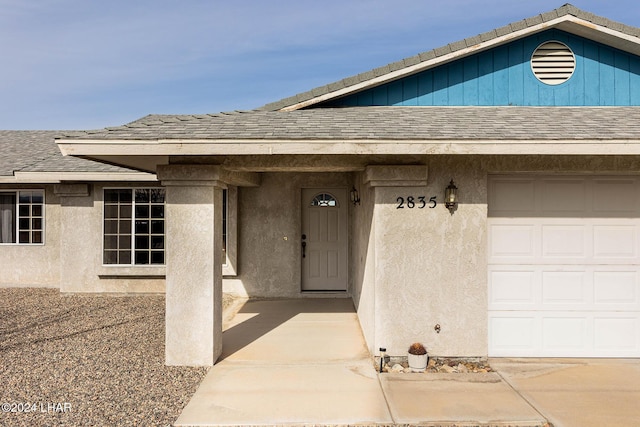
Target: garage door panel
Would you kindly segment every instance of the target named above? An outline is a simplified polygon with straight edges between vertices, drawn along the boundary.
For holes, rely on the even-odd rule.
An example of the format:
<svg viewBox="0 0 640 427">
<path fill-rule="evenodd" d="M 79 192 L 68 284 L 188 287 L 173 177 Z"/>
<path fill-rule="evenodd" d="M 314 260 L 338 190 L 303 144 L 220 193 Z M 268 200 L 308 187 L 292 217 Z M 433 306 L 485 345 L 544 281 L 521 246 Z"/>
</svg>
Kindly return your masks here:
<svg viewBox="0 0 640 427">
<path fill-rule="evenodd" d="M 637 183 L 636 179 L 625 179 L 616 178 L 612 179 L 594 179 L 593 186 L 593 200 L 592 207 L 593 211 L 601 215 L 596 216 L 617 217 L 624 216 L 632 218 L 637 217 L 638 211 L 638 204 L 636 187 Z"/>
<path fill-rule="evenodd" d="M 606 264 L 617 265 L 640 264 L 640 220 L 618 219 L 576 219 L 572 220 L 543 218 L 539 219 L 495 219 L 491 218 L 489 222 L 489 264 L 500 264 L 544 263 L 551 264 Z"/>
<path fill-rule="evenodd" d="M 638 335 L 640 316 L 626 316 L 619 313 L 613 313 L 608 316 L 601 315 L 594 318 L 594 345 L 595 349 L 601 352 L 621 350 L 626 350 L 631 351 L 640 349 L 640 344 L 638 341 Z"/>
<path fill-rule="evenodd" d="M 546 258 L 556 258 L 560 257 L 567 258 L 587 258 L 586 231 L 584 225 L 542 225 L 542 256 Z"/>
<path fill-rule="evenodd" d="M 489 203 L 500 202 L 497 210 L 489 206 L 488 234 L 489 250 L 488 288 L 489 300 L 489 355 L 500 357 L 640 357 L 640 177 L 596 177 L 592 176 L 560 177 L 516 176 L 510 184 L 510 177 L 489 178 Z M 526 211 L 509 204 L 509 198 L 530 210 Z M 505 194 L 491 194 L 502 189 Z M 515 194 L 518 190 L 524 191 L 519 196 Z M 525 193 L 528 201 L 521 200 Z"/>
<path fill-rule="evenodd" d="M 490 345 L 499 356 L 501 352 L 504 354 L 521 354 L 533 351 L 539 346 L 537 340 L 539 335 L 537 332 L 539 328 L 537 316 L 532 312 L 524 312 L 520 313 L 504 313 L 501 315 L 490 318 L 490 335 L 489 337 Z"/>
<path fill-rule="evenodd" d="M 640 350 L 640 316 L 611 312 L 595 314 L 590 312 L 550 313 L 531 311 L 520 311 L 516 312 L 507 312 L 492 316 L 489 321 L 490 357 L 638 357 Z"/>
<path fill-rule="evenodd" d="M 638 279 L 640 275 L 638 271 L 598 271 L 594 273 L 594 302 L 597 306 L 604 307 L 608 307 L 613 306 L 619 309 L 640 310 L 640 282 Z"/>
<path fill-rule="evenodd" d="M 532 309 L 544 311 L 567 310 L 589 310 L 593 311 L 630 310 L 640 311 L 640 266 L 596 265 L 592 266 L 530 265 L 503 265 L 499 266 L 489 266 L 489 310 L 520 309 Z"/>
<path fill-rule="evenodd" d="M 542 304 L 549 310 L 553 310 L 558 309 L 558 305 L 586 305 L 590 303 L 589 292 L 589 283 L 586 271 L 552 271 L 542 273 Z"/>
<path fill-rule="evenodd" d="M 586 210 L 586 186 L 584 180 L 566 179 L 541 180 L 541 187 L 539 191 L 541 200 L 541 208 L 548 216 L 554 214 L 560 217 L 573 216 L 580 214 Z"/>
<path fill-rule="evenodd" d="M 569 350 L 574 351 L 584 349 L 588 344 L 588 320 L 584 317 L 547 317 L 542 320 L 542 345 L 543 351 L 549 352 L 553 352 Z"/>
<path fill-rule="evenodd" d="M 533 306 L 536 302 L 535 290 L 534 286 L 535 280 L 535 272 L 531 270 L 527 271 L 514 271 L 503 270 L 499 271 L 490 271 L 490 276 L 489 303 L 490 307 L 498 308 L 505 305 L 509 307 L 518 306 Z"/>
<path fill-rule="evenodd" d="M 535 255 L 534 241 L 535 227 L 530 224 L 516 224 L 512 225 L 500 224 L 491 225 L 490 252 L 490 257 L 507 258 L 517 258 L 521 263 L 523 258 L 533 259 Z"/>
<path fill-rule="evenodd" d="M 535 181 L 532 179 L 501 179 L 497 178 L 490 183 L 491 188 L 489 196 L 490 197 L 489 204 L 494 216 L 513 216 L 517 217 L 530 212 L 535 209 Z"/>
<path fill-rule="evenodd" d="M 489 216 L 494 218 L 503 217 L 516 218 L 520 217 L 555 218 L 640 218 L 640 192 L 638 186 L 640 180 L 636 177 L 584 177 L 576 179 L 567 178 L 523 177 L 514 177 L 492 176 L 488 184 L 488 200 Z"/>
<path fill-rule="evenodd" d="M 594 243 L 593 248 L 594 254 L 594 258 L 623 258 L 631 260 L 638 257 L 637 242 L 637 227 L 634 225 L 593 225 L 593 239 Z"/>
</svg>

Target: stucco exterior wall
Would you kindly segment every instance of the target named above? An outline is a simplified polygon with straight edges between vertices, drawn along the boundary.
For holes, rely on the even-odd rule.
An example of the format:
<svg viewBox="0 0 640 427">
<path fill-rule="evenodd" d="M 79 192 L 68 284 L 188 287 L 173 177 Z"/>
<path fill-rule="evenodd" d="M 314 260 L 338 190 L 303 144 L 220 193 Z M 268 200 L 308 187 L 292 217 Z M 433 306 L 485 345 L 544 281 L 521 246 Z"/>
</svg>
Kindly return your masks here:
<svg viewBox="0 0 640 427">
<path fill-rule="evenodd" d="M 486 180 L 484 172 L 477 162 L 450 157 L 427 161 L 428 176 L 427 185 L 413 186 L 379 186 L 375 190 L 376 297 L 376 330 L 374 348 L 385 347 L 390 355 L 403 356 L 411 343 L 418 341 L 426 346 L 430 354 L 444 356 L 485 356 L 487 345 L 486 313 L 487 309 L 486 278 Z M 443 204 L 444 190 L 452 177 L 458 186 L 460 204 L 454 214 L 450 214 Z M 428 199 L 435 196 L 437 201 L 436 207 L 419 209 L 418 199 L 421 195 Z M 406 202 L 410 196 L 416 199 L 416 207 L 410 208 Z M 405 199 L 404 207 L 399 209 L 398 196 Z M 435 332 L 435 325 L 441 325 L 440 333 Z"/>
<path fill-rule="evenodd" d="M 423 342 L 431 355 L 446 356 L 485 357 L 487 349 L 487 178 L 491 173 L 640 174 L 640 157 L 632 156 L 424 156 L 417 164 L 426 171 L 424 183 L 418 182 L 400 184 L 373 182 L 366 172 L 264 172 L 259 187 L 238 187 L 238 252 L 237 275 L 224 277 L 223 291 L 250 297 L 301 297 L 301 193 L 303 188 L 357 188 L 362 202 L 356 206 L 349 203 L 350 238 L 349 249 L 349 294 L 353 299 L 368 347 L 375 355 L 379 347 L 387 347 L 387 354 L 402 356 L 413 341 Z M 102 265 L 103 188 L 132 187 L 136 184 L 107 183 L 97 184 L 6 186 L 6 189 L 45 188 L 45 245 L 0 245 L 1 286 L 36 286 L 59 287 L 64 292 L 165 292 L 165 267 L 126 267 Z M 410 197 L 436 197 L 438 204 L 434 209 L 398 208 L 398 197 Z M 444 190 L 452 178 L 459 189 L 459 206 L 452 216 L 443 204 Z M 386 160 L 377 157 L 375 163 L 384 164 Z M 393 171 L 394 165 L 381 166 Z M 433 329 L 440 324 L 440 334 Z"/>
<path fill-rule="evenodd" d="M 60 220 L 61 210 L 58 197 L 54 194 L 52 185 L 12 185 L 0 187 L 0 190 L 45 189 L 45 199 L 44 244 L 29 245 L 7 244 L 0 245 L 0 287 L 58 287 L 60 274 Z"/>
<path fill-rule="evenodd" d="M 376 311 L 375 298 L 376 294 L 375 283 L 376 267 L 375 256 L 375 224 L 373 218 L 375 203 L 375 189 L 363 183 L 363 173 L 356 173 L 355 178 L 355 185 L 359 192 L 361 201 L 359 205 L 354 207 L 351 224 L 352 236 L 351 254 L 350 259 L 352 272 L 350 289 L 361 327 L 366 340 L 370 347 L 370 351 L 374 351 Z"/>
<path fill-rule="evenodd" d="M 444 356 L 487 357 L 487 178 L 489 174 L 512 173 L 551 173 L 640 174 L 640 157 L 615 156 L 430 156 L 423 161 L 428 171 L 427 185 L 421 186 L 377 186 L 372 189 L 366 185 L 361 188 L 362 202 L 353 212 L 353 296 L 370 351 L 376 355 L 379 347 L 385 347 L 390 355 L 403 356 L 411 342 L 422 341 L 431 355 Z M 398 209 L 397 197 L 436 196 L 439 205 L 434 209 Z M 444 190 L 452 178 L 459 189 L 459 206 L 452 216 L 443 204 Z M 435 332 L 434 325 L 440 325 L 440 333 Z M 374 205 L 369 199 L 374 196 Z"/>
<path fill-rule="evenodd" d="M 103 188 L 128 188 L 136 185 L 117 183 L 70 186 L 60 189 L 61 218 L 60 265 L 60 292 L 119 293 L 157 293 L 165 291 L 165 266 L 103 266 L 102 255 Z M 150 184 L 142 184 L 137 187 L 148 187 Z"/>
<path fill-rule="evenodd" d="M 329 188 L 334 187 L 351 188 L 351 173 L 277 173 L 263 173 L 261 185 L 257 187 L 238 187 L 238 234 L 238 269 L 236 278 L 228 277 L 223 280 L 223 291 L 238 295 L 256 297 L 300 297 L 301 291 L 301 188 Z"/>
<path fill-rule="evenodd" d="M 114 183 L 105 185 L 99 184 L 12 185 L 2 187 L 8 190 L 33 189 L 45 189 L 44 245 L 0 245 L 0 265 L 3 271 L 0 277 L 0 286 L 31 287 L 47 287 L 58 288 L 63 292 L 128 293 L 155 293 L 164 292 L 165 267 L 126 267 L 102 265 L 102 227 L 103 213 L 102 196 L 104 187 L 119 188 L 134 186 L 130 184 Z M 147 187 L 148 183 L 138 186 Z"/>
</svg>

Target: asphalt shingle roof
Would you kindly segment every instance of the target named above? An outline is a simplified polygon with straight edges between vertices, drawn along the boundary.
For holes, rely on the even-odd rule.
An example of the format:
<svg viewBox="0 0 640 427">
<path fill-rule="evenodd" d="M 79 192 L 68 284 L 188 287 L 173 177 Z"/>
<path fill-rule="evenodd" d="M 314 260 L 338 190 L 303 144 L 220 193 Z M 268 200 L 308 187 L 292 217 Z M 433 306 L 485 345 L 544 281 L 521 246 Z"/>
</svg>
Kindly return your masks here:
<svg viewBox="0 0 640 427">
<path fill-rule="evenodd" d="M 239 140 L 303 140 L 499 140 L 640 140 L 640 108 L 631 107 L 416 107 L 380 106 L 376 107 L 324 108 L 290 111 L 256 111 L 199 115 L 150 115 L 126 125 L 94 131 L 78 132 L 67 135 L 68 139 L 115 140 Z"/>
<path fill-rule="evenodd" d="M 560 18 L 567 14 L 603 27 L 609 28 L 630 36 L 640 37 L 640 28 L 627 25 L 601 17 L 580 9 L 570 4 L 565 4 L 560 8 L 509 24 L 505 26 L 437 48 L 356 75 L 285 98 L 281 100 L 264 105 L 259 109 L 273 111 L 288 107 L 345 88 L 367 81 L 379 76 L 424 62 L 477 45 L 483 42 L 487 42 L 512 33 Z"/>
<path fill-rule="evenodd" d="M 61 135 L 62 131 L 16 131 L 0 130 L 0 176 L 11 176 L 16 172 L 131 172 L 131 170 L 124 168 L 73 157 L 64 157 L 56 145 L 54 138 Z"/>
</svg>

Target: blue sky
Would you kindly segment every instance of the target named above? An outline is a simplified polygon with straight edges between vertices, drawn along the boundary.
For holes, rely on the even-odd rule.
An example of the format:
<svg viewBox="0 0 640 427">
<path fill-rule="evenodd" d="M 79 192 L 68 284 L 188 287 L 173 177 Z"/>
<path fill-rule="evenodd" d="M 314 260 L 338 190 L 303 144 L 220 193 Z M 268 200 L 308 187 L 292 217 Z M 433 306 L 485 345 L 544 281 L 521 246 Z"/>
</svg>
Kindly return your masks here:
<svg viewBox="0 0 640 427">
<path fill-rule="evenodd" d="M 0 0 L 0 129 L 89 129 L 120 125 L 152 113 L 172 114 L 207 113 L 257 108 L 267 103 L 380 66 L 562 6 L 564 0 L 421 0 L 134 0 Z M 640 26 L 640 7 L 636 0 L 575 0 L 571 3 L 582 9 L 629 25 Z"/>
</svg>

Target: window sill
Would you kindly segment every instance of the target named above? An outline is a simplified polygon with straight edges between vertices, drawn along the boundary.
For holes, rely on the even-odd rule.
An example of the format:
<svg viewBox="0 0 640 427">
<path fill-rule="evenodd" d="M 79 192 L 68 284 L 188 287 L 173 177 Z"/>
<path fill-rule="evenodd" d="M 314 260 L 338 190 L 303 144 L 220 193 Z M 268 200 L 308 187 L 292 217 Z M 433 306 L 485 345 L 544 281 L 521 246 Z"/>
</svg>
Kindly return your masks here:
<svg viewBox="0 0 640 427">
<path fill-rule="evenodd" d="M 222 276 L 225 277 L 237 277 L 237 274 L 235 268 L 232 266 L 227 264 L 222 266 Z"/>
<path fill-rule="evenodd" d="M 164 265 L 160 266 L 122 266 L 116 265 L 110 266 L 104 265 L 98 269 L 98 276 L 101 278 L 139 278 L 160 279 L 164 279 L 166 275 L 166 268 Z"/>
</svg>

